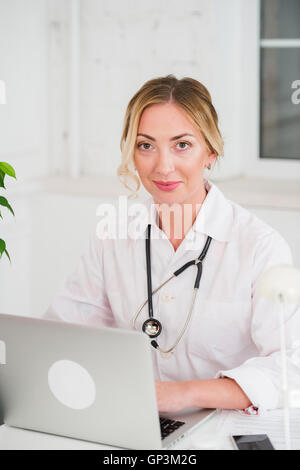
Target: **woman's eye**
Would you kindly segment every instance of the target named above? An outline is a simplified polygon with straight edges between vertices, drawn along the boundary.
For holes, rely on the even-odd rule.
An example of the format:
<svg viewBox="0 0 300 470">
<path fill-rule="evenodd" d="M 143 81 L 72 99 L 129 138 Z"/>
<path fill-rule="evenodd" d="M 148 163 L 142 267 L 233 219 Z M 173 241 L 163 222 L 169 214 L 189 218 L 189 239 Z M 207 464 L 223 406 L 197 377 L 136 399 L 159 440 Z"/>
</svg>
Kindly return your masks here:
<svg viewBox="0 0 300 470">
<path fill-rule="evenodd" d="M 139 145 L 138 143 L 138 148 L 141 148 L 143 150 L 148 150 L 149 148 L 150 146 L 151 148 L 151 144 L 147 143 L 140 143 Z M 142 147 L 145 146 L 147 147 Z"/>
<path fill-rule="evenodd" d="M 186 150 L 189 146 L 190 148 L 190 144 L 187 142 L 179 142 L 175 145 L 180 145 L 180 148 L 178 149 L 182 150 Z"/>
</svg>

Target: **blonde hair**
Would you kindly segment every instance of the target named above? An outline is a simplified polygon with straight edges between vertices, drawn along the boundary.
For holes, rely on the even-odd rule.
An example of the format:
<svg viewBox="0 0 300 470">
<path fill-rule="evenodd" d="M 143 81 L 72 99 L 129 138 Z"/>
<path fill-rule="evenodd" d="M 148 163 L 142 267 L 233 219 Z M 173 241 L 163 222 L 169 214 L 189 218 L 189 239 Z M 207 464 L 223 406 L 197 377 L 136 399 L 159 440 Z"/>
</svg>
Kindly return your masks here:
<svg viewBox="0 0 300 470">
<path fill-rule="evenodd" d="M 127 107 L 124 122 L 123 131 L 120 143 L 122 155 L 122 160 L 117 173 L 121 181 L 132 193 L 131 197 L 136 196 L 140 186 L 140 181 L 135 173 L 134 162 L 134 154 L 139 123 L 142 114 L 145 109 L 152 105 L 173 102 L 186 112 L 192 121 L 202 134 L 210 151 L 218 156 L 223 156 L 223 140 L 218 125 L 218 116 L 212 102 L 211 95 L 205 86 L 196 80 L 188 77 L 178 79 L 173 75 L 166 76 L 149 80 L 141 87 L 131 99 Z M 135 190 L 127 184 L 128 178 L 132 179 L 136 184 Z"/>
</svg>

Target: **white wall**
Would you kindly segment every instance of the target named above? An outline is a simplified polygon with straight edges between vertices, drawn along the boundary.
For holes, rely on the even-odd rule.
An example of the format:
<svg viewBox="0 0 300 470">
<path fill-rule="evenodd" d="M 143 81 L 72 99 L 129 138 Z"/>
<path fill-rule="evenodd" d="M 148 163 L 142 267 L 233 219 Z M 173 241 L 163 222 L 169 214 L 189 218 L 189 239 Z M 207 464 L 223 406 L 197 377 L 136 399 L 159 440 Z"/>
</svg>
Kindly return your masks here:
<svg viewBox="0 0 300 470">
<path fill-rule="evenodd" d="M 49 131 L 48 166 L 50 175 L 68 174 L 68 143 L 69 134 L 68 117 L 68 102 L 69 96 L 68 92 L 69 86 L 68 86 L 70 63 L 69 57 L 70 41 L 70 29 L 69 6 L 70 2 L 67 0 L 48 0 L 48 67 L 49 71 L 48 78 L 49 87 L 48 88 L 49 120 L 48 131 Z"/>
<path fill-rule="evenodd" d="M 0 161 L 8 161 L 15 169 L 18 181 L 6 178 L 7 191 L 1 190 L 1 196 L 5 196 L 15 211 L 15 218 L 4 208 L 0 209 L 4 218 L 0 222 L 0 236 L 7 242 L 7 248 L 12 260 L 11 266 L 4 254 L 0 262 L 0 311 L 5 311 L 6 307 L 12 313 L 17 300 L 18 311 L 25 309 L 27 314 L 32 301 L 31 290 L 32 281 L 31 272 L 32 259 L 31 244 L 33 233 L 30 199 L 23 193 L 17 198 L 12 194 L 13 188 L 21 187 L 24 182 L 43 177 L 48 174 L 48 92 L 49 88 L 48 77 L 48 0 L 0 0 L 0 78 L 6 82 L 6 104 L 0 106 Z"/>
<path fill-rule="evenodd" d="M 0 134 L 1 138 L 0 151 L 0 161 L 9 161 L 15 168 L 19 181 L 42 176 L 48 173 L 48 45 L 48 9 L 47 0 L 0 0 L 0 78 L 6 82 L 7 104 L 0 107 Z"/>
</svg>

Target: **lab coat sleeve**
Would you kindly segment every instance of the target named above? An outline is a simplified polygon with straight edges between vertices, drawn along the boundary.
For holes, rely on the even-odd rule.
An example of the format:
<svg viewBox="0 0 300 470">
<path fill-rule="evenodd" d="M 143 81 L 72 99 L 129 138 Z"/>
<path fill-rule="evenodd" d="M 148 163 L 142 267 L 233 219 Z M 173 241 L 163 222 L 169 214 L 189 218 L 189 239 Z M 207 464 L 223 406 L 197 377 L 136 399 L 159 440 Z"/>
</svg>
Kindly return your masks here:
<svg viewBox="0 0 300 470">
<path fill-rule="evenodd" d="M 87 249 L 81 257 L 76 268 L 64 281 L 49 307 L 43 316 L 44 319 L 48 319 L 67 322 L 98 326 L 111 326 L 113 322 L 113 315 L 106 294 L 103 276 L 103 240 L 98 239 L 96 235 L 91 235 Z"/>
<path fill-rule="evenodd" d="M 279 306 L 264 298 L 258 294 L 257 283 L 259 276 L 271 266 L 281 264 L 292 265 L 292 256 L 288 245 L 278 232 L 274 231 L 261 239 L 254 254 L 252 284 L 252 316 L 251 331 L 252 339 L 259 351 L 259 357 L 253 357 L 234 369 L 219 371 L 215 377 L 229 377 L 235 380 L 247 395 L 253 406 L 258 407 L 258 413 L 262 414 L 265 410 L 281 408 L 284 404 L 280 346 Z M 300 309 L 298 304 L 286 304 L 284 311 L 287 355 L 288 385 L 290 391 L 300 389 Z"/>
</svg>

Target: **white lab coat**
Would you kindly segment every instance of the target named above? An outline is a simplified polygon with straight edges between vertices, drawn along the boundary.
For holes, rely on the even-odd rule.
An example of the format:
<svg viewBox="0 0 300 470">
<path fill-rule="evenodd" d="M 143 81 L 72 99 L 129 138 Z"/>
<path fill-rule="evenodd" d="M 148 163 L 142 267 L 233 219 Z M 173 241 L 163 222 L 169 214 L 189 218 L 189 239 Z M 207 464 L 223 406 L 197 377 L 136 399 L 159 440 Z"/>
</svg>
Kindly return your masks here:
<svg viewBox="0 0 300 470">
<path fill-rule="evenodd" d="M 59 319 L 63 321 L 93 325 L 102 325 L 131 329 L 134 315 L 147 297 L 147 285 L 145 251 L 145 236 L 147 224 L 152 223 L 151 255 L 152 267 L 152 289 L 161 284 L 176 270 L 188 261 L 197 258 L 202 250 L 208 235 L 213 238 L 203 265 L 203 273 L 192 316 L 188 329 L 170 358 L 163 358 L 157 350 L 152 350 L 155 375 L 156 380 L 169 381 L 204 379 L 225 376 L 234 378 L 260 412 L 282 406 L 282 391 L 278 308 L 258 294 L 256 284 L 259 275 L 272 265 L 281 264 L 292 264 L 292 256 L 288 245 L 279 233 L 247 210 L 227 199 L 214 184 L 205 180 L 207 195 L 190 232 L 175 252 L 171 243 L 155 222 L 150 206 L 153 201 L 151 197 L 146 201 L 149 217 L 143 218 L 138 236 L 121 239 L 99 239 L 97 235 L 92 235 L 87 251 L 81 256 L 77 268 L 66 280 L 46 313 L 46 318 Z M 162 349 L 167 349 L 174 344 L 186 320 L 192 296 L 197 269 L 193 266 L 172 280 L 153 297 L 154 316 L 162 322 L 163 330 L 157 341 Z M 300 336 L 300 312 L 296 305 L 289 305 L 286 311 L 286 339 L 290 357 L 294 357 Z M 300 369 L 295 362 L 289 361 L 288 378 L 291 388 L 300 388 Z M 136 321 L 137 329 L 141 331 L 142 324 L 148 316 L 147 304 Z M 134 222 L 134 215 L 129 219 Z"/>
</svg>

